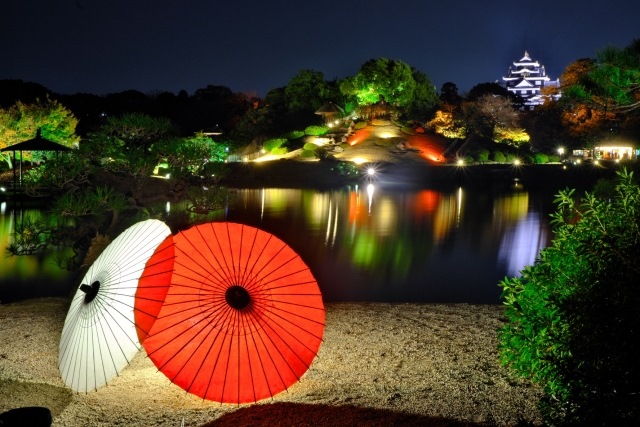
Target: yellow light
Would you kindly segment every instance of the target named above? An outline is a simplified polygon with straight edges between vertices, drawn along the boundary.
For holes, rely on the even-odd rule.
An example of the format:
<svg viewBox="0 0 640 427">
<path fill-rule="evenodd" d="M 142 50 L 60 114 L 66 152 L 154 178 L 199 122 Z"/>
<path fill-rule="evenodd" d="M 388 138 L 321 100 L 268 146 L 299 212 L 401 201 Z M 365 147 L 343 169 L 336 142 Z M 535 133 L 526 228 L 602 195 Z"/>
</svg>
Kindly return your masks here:
<svg viewBox="0 0 640 427">
<path fill-rule="evenodd" d="M 357 165 L 360 165 L 366 163 L 367 163 L 367 159 L 361 157 L 357 157 L 350 160 Z"/>
<path fill-rule="evenodd" d="M 519 159 L 515 159 L 514 161 L 514 165 L 518 166 L 518 165 L 522 164 L 521 163 Z"/>
<path fill-rule="evenodd" d="M 380 137 L 386 139 L 394 137 L 394 136 L 395 135 L 390 132 L 383 132 L 379 134 Z"/>
<path fill-rule="evenodd" d="M 458 166 L 464 166 L 465 162 L 464 163 L 464 159 L 458 159 L 456 163 L 457 163 Z"/>
</svg>

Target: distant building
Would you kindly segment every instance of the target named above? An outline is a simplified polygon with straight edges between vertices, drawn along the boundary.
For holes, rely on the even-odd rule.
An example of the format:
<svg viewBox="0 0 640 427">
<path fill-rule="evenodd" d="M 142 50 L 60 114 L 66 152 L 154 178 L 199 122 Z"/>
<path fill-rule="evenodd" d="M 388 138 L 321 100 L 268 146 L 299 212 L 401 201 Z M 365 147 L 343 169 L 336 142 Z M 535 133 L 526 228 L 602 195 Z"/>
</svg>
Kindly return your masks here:
<svg viewBox="0 0 640 427">
<path fill-rule="evenodd" d="M 545 100 L 545 96 L 541 94 L 541 89 L 548 86 L 560 88 L 559 79 L 553 80 L 546 74 L 545 67 L 537 61 L 532 60 L 527 51 L 520 60 L 515 62 L 509 67 L 507 76 L 501 77 L 506 87 L 509 91 L 525 99 L 525 108 L 532 109 L 536 106 L 542 104 Z M 555 101 L 560 98 L 559 94 L 553 97 Z"/>
</svg>

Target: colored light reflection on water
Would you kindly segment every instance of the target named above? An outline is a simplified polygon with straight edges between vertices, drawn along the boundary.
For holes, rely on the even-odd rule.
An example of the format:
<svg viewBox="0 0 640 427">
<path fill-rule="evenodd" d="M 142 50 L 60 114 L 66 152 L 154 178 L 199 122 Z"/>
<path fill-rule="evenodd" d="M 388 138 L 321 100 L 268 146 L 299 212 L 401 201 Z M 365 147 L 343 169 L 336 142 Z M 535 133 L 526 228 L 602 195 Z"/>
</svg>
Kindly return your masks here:
<svg viewBox="0 0 640 427">
<path fill-rule="evenodd" d="M 36 255 L 9 256 L 7 249 L 13 241 L 13 234 L 16 223 L 21 223 L 25 221 L 36 221 L 41 218 L 43 214 L 42 210 L 34 208 L 15 208 L 6 202 L 1 202 L 0 207 L 0 303 L 26 298 L 67 295 L 70 290 L 70 279 L 73 275 L 66 270 L 60 268 L 57 261 L 62 256 L 70 255 L 70 250 L 55 250 Z"/>
<path fill-rule="evenodd" d="M 449 191 L 429 189 L 402 191 L 364 184 L 330 191 L 291 189 L 238 189 L 230 207 L 211 216 L 211 220 L 240 222 L 260 228 L 278 236 L 298 252 L 309 266 L 319 283 L 326 301 L 499 303 L 500 289 L 497 284 L 506 276 L 515 276 L 526 265 L 533 263 L 539 250 L 549 244 L 551 236 L 547 219 L 552 210 L 553 195 L 514 190 L 503 193 L 475 192 L 461 188 Z M 3 260 L 0 269 L 0 299 L 9 287 L 21 287 L 20 295 L 40 296 L 65 295 L 75 279 L 55 266 L 55 253 L 41 257 L 14 257 Z M 12 222 L 21 215 L 38 215 L 37 211 L 25 211 L 18 215 L 6 209 L 0 215 L 0 250 L 4 251 L 11 238 Z M 163 205 L 161 211 L 175 211 L 183 208 L 177 204 Z"/>
<path fill-rule="evenodd" d="M 314 190 L 274 189 L 239 190 L 232 206 L 218 219 L 247 223 L 275 234 L 292 246 L 308 264 L 319 282 L 327 301 L 396 301 L 498 303 L 500 291 L 497 283 L 507 275 L 516 275 L 526 265 L 533 263 L 538 252 L 549 243 L 548 216 L 552 207 L 552 196 L 517 191 L 500 194 L 473 193 L 461 188 L 448 192 L 428 189 L 410 192 L 389 190 L 365 184 L 344 189 L 320 192 Z"/>
</svg>

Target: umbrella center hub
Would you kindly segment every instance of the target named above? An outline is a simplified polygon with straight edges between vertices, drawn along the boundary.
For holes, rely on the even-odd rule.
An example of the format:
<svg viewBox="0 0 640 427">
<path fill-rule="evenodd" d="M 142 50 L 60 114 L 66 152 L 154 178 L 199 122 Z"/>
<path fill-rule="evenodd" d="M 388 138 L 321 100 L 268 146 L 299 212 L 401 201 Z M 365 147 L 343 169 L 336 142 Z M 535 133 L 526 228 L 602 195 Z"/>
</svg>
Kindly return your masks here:
<svg viewBox="0 0 640 427">
<path fill-rule="evenodd" d="M 85 284 L 81 284 L 80 288 L 85 294 L 84 302 L 86 303 L 90 303 L 97 295 L 100 287 L 100 283 L 99 281 L 95 281 L 90 285 Z"/>
<path fill-rule="evenodd" d="M 228 304 L 232 307 L 238 310 L 244 309 L 251 302 L 251 298 L 248 292 L 244 287 L 237 285 L 233 285 L 226 290 L 225 295 L 225 299 Z"/>
</svg>

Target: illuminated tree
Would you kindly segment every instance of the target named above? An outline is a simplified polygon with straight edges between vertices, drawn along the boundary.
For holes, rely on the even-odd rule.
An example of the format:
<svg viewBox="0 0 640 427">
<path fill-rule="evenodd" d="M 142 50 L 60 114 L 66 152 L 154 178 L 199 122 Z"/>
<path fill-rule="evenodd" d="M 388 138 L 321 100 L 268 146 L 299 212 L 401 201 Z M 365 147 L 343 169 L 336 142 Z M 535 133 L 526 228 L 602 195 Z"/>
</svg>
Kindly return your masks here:
<svg viewBox="0 0 640 427">
<path fill-rule="evenodd" d="M 346 96 L 355 96 L 359 105 L 371 105 L 383 100 L 392 105 L 399 107 L 408 107 L 413 100 L 416 84 L 411 67 L 404 62 L 382 58 L 367 60 L 355 76 L 344 79 L 340 84 L 340 90 Z"/>
<path fill-rule="evenodd" d="M 109 117 L 103 126 L 95 133 L 90 135 L 81 147 L 84 153 L 93 153 L 94 158 L 98 159 L 105 168 L 113 171 L 126 173 L 136 177 L 149 176 L 155 167 L 162 159 L 162 152 L 157 148 L 164 146 L 162 140 L 174 137 L 176 131 L 171 121 L 165 118 L 157 118 L 138 113 L 132 113 L 117 117 Z"/>
<path fill-rule="evenodd" d="M 497 142 L 505 142 L 517 145 L 527 142 L 530 139 L 520 124 L 520 117 L 519 112 L 515 109 L 511 100 L 503 96 L 491 94 L 487 94 L 482 95 L 474 102 L 466 102 L 463 106 L 464 114 L 466 118 L 467 128 L 467 134 L 476 135 Z"/>
<path fill-rule="evenodd" d="M 606 122 L 611 120 L 611 113 L 616 116 L 614 121 L 629 114 L 636 114 L 640 109 L 640 40 L 636 40 L 627 47 L 623 49 L 612 47 L 606 48 L 597 54 L 596 61 L 582 60 L 575 64 L 568 74 L 570 79 L 563 91 L 563 102 L 575 107 L 582 104 L 603 113 L 598 117 Z"/>
<path fill-rule="evenodd" d="M 19 101 L 7 109 L 0 109 L 0 149 L 9 146 L 34 138 L 39 128 L 42 137 L 68 147 L 73 147 L 80 139 L 75 133 L 78 121 L 71 111 L 57 101 L 48 99 L 30 104 L 26 104 Z M 25 158 L 32 158 L 37 161 L 42 159 L 42 153 L 34 152 L 29 154 L 25 152 Z M 2 159 L 11 167 L 11 159 L 9 153 L 2 153 Z"/>
</svg>

